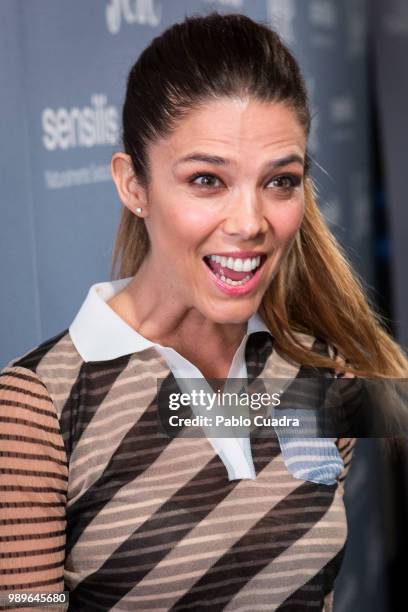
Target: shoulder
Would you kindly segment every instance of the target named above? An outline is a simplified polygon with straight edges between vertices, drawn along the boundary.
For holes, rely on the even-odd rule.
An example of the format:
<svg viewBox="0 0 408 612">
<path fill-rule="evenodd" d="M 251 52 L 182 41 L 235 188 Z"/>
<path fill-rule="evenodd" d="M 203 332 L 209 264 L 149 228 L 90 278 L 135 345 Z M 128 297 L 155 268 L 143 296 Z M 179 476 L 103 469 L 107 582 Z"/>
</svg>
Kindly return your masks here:
<svg viewBox="0 0 408 612">
<path fill-rule="evenodd" d="M 76 350 L 72 342 L 68 328 L 64 330 L 40 343 L 23 354 L 14 358 L 7 363 L 6 368 L 11 367 L 21 367 L 35 372 L 40 369 L 42 365 L 51 361 L 56 362 L 70 351 L 73 355 Z"/>
<path fill-rule="evenodd" d="M 145 363 L 131 354 L 118 357 L 110 360 L 92 361 L 85 361 L 77 349 L 67 328 L 18 357 L 13 359 L 0 371 L 0 398 L 3 414 L 6 410 L 9 418 L 25 418 L 28 410 L 38 419 L 41 410 L 45 420 L 36 424 L 43 427 L 42 436 L 52 424 L 44 422 L 52 414 L 55 420 L 53 427 L 60 432 L 66 449 L 66 455 L 69 462 L 74 447 L 83 430 L 106 398 L 123 393 L 127 399 L 130 390 L 140 386 L 141 371 L 152 377 L 155 372 L 153 360 Z M 129 384 L 125 393 L 127 381 Z"/>
<path fill-rule="evenodd" d="M 8 362 L 0 372 L 0 429 L 11 437 L 16 445 L 20 439 L 31 445 L 31 455 L 40 457 L 44 455 L 55 460 L 62 470 L 69 464 L 71 448 L 72 429 L 76 412 L 72 407 L 76 405 L 78 382 L 82 378 L 81 374 L 84 362 L 74 346 L 67 328 Z"/>
<path fill-rule="evenodd" d="M 84 362 L 75 347 L 70 336 L 68 328 L 40 343 L 23 354 L 9 361 L 0 373 L 14 376 L 16 384 L 18 379 L 23 382 L 22 374 L 29 378 L 33 385 L 35 380 L 37 386 L 43 386 L 58 408 L 60 398 L 67 393 L 80 372 Z"/>
<path fill-rule="evenodd" d="M 330 358 L 335 360 L 338 359 L 340 363 L 342 357 L 332 342 L 319 336 L 308 333 L 291 330 L 291 334 L 294 338 L 296 342 L 304 348 L 308 349 L 313 352 Z"/>
</svg>

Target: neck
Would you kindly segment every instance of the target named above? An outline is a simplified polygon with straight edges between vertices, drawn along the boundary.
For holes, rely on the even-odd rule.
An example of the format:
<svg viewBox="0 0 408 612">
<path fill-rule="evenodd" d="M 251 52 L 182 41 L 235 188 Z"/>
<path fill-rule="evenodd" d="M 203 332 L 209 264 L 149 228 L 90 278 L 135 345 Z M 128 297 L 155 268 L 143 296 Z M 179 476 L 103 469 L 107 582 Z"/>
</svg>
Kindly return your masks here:
<svg viewBox="0 0 408 612">
<path fill-rule="evenodd" d="M 246 332 L 247 323 L 230 323 L 220 324 L 206 318 L 194 308 L 181 307 L 178 301 L 171 298 L 171 292 L 158 290 L 157 286 L 153 287 L 149 281 L 150 275 L 142 274 L 140 270 L 126 287 L 107 302 L 110 307 L 129 325 L 144 337 L 163 346 L 171 347 L 196 366 L 204 373 L 204 369 L 215 377 L 215 371 L 222 372 L 219 377 L 226 377 L 232 359 Z"/>
</svg>

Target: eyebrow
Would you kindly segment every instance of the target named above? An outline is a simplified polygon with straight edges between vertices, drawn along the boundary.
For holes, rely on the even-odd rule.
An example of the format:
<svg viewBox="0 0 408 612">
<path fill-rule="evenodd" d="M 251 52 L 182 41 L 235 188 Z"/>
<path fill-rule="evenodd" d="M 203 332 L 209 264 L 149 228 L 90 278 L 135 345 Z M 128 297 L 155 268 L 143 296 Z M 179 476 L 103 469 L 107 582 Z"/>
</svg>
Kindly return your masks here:
<svg viewBox="0 0 408 612">
<path fill-rule="evenodd" d="M 219 166 L 225 166 L 230 165 L 230 161 L 221 157 L 198 152 L 194 152 L 178 160 L 175 164 L 176 166 L 182 163 L 194 162 L 203 162 Z M 303 168 L 304 164 L 304 160 L 301 155 L 293 153 L 281 158 L 268 162 L 267 166 L 272 169 L 279 168 L 295 162 L 299 163 Z"/>
</svg>

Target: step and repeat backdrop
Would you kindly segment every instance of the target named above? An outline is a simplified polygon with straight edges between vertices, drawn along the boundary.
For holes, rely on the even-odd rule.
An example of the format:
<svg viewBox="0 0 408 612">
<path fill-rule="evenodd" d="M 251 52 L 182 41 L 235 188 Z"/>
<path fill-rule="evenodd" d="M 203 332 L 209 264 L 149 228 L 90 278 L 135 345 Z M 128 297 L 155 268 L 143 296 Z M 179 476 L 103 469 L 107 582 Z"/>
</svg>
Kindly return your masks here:
<svg viewBox="0 0 408 612">
<path fill-rule="evenodd" d="M 111 153 L 121 149 L 120 117 L 127 73 L 143 48 L 165 28 L 189 14 L 202 14 L 215 10 L 223 12 L 241 12 L 275 27 L 298 58 L 307 80 L 313 108 L 313 124 L 309 147 L 322 211 L 369 288 L 374 283 L 372 208 L 370 192 L 371 150 L 367 60 L 369 14 L 366 0 L 86 0 L 35 0 L 2 0 L 0 4 L 0 152 L 2 185 L 0 259 L 2 290 L 0 326 L 0 356 L 2 364 L 69 326 L 91 284 L 109 279 L 112 249 L 121 207 L 110 177 Z M 336 612 L 387 610 L 387 593 L 381 534 L 381 514 L 372 502 L 379 494 L 377 454 L 367 440 L 357 449 L 361 459 L 351 471 L 347 494 L 354 499 L 349 505 L 350 539 L 336 594 Z M 391 183 L 397 203 L 402 206 L 404 172 L 395 178 L 391 169 Z M 398 13 L 389 18 L 390 30 L 400 35 Z M 392 228 L 400 238 L 399 210 L 395 207 Z M 406 286 L 398 294 L 401 321 L 403 305 L 408 299 Z M 395 117 L 388 118 L 398 136 L 404 136 Z M 384 106 L 393 103 L 390 90 L 382 100 Z M 403 241 L 394 250 L 402 262 Z M 404 266 L 395 264 L 400 283 Z M 386 48 L 390 55 L 399 53 L 391 44 Z M 384 59 L 383 77 L 386 81 L 388 61 Z"/>
<path fill-rule="evenodd" d="M 408 122 L 407 118 L 408 98 L 408 72 L 406 59 L 408 55 L 408 3 L 404 0 L 374 0 L 371 28 L 376 69 L 376 92 L 378 103 L 383 154 L 382 159 L 384 165 L 386 190 L 388 205 L 391 257 L 393 277 L 392 287 L 393 293 L 395 327 L 400 341 L 407 350 L 408 344 L 408 286 L 406 273 L 408 225 L 407 186 L 405 182 L 407 163 Z"/>
</svg>

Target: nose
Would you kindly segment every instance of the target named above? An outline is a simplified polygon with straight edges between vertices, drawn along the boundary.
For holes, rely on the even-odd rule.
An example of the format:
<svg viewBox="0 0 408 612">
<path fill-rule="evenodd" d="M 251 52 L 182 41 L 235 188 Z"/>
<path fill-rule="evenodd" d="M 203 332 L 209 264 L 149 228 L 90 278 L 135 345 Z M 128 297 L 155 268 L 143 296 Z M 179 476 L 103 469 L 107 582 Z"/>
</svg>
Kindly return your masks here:
<svg viewBox="0 0 408 612">
<path fill-rule="evenodd" d="M 267 231 L 268 224 L 265 216 L 261 197 L 252 191 L 244 193 L 242 191 L 231 199 L 223 225 L 223 229 L 226 234 L 239 237 L 245 240 L 252 239 Z"/>
</svg>

